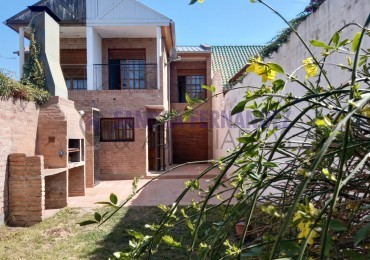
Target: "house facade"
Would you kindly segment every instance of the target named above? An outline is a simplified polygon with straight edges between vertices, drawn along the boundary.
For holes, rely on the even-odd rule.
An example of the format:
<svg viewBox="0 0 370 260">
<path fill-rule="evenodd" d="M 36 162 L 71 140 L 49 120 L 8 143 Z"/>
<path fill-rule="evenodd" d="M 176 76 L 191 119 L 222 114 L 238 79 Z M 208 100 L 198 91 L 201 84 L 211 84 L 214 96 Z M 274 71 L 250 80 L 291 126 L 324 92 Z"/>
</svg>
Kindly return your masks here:
<svg viewBox="0 0 370 260">
<path fill-rule="evenodd" d="M 41 12 L 46 12 L 48 16 L 59 24 L 60 57 L 57 63 L 50 57 L 50 73 L 61 69 L 63 76 L 63 82 L 59 79 L 54 84 L 69 89 L 65 97 L 75 102 L 75 108 L 83 113 L 83 119 L 86 126 L 85 138 L 86 142 L 86 186 L 92 187 L 102 180 L 130 179 L 150 172 L 164 171 L 170 164 L 179 164 L 190 161 L 205 161 L 213 158 L 214 136 L 213 119 L 221 113 L 215 112 L 211 102 L 203 103 L 187 122 L 183 122 L 180 116 L 162 125 L 158 125 L 156 119 L 170 111 L 176 110 L 180 115 L 187 108 L 186 95 L 204 100 L 211 97 L 210 93 L 203 89 L 201 85 L 211 85 L 214 72 L 219 69 L 217 64 L 230 66 L 225 63 L 225 55 L 234 58 L 230 61 L 235 68 L 230 76 L 244 66 L 248 59 L 258 53 L 258 47 L 238 46 L 235 51 L 231 46 L 220 47 L 204 45 L 189 47 L 176 47 L 175 23 L 170 19 L 135 0 L 43 0 L 7 20 L 6 25 L 19 33 L 20 72 L 22 72 L 27 55 L 24 44 L 24 39 L 29 37 L 33 18 Z M 220 51 L 225 49 L 231 53 L 223 55 Z"/>
</svg>

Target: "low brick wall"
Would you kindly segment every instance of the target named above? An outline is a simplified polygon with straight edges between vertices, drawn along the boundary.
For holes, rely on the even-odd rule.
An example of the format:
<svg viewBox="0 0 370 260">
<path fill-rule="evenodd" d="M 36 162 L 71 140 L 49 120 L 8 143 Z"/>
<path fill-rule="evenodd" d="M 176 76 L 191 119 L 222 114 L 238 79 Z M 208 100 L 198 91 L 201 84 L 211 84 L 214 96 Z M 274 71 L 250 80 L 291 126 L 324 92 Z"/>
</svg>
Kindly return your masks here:
<svg viewBox="0 0 370 260">
<path fill-rule="evenodd" d="M 54 175 L 48 176 L 45 177 L 45 209 L 55 209 L 62 208 L 67 206 L 67 199 L 68 193 L 67 180 L 68 182 L 67 176 L 67 172 L 65 171 Z"/>
<path fill-rule="evenodd" d="M 45 206 L 45 183 L 41 173 L 44 167 L 43 163 L 44 163 L 42 156 L 38 156 L 26 157 L 25 154 L 11 154 L 9 157 L 9 216 L 8 223 L 12 225 L 21 226 L 31 226 L 42 221 L 43 217 L 43 210 Z"/>
<path fill-rule="evenodd" d="M 0 177 L 0 222 L 2 224 L 7 217 L 8 207 L 8 178 L 7 174 L 8 170 L 8 155 L 12 153 L 24 153 L 27 155 L 34 155 L 35 151 L 35 144 L 39 111 L 39 108 L 34 103 L 30 102 L 21 101 L 17 99 L 10 99 L 8 100 L 0 100 Z"/>
<path fill-rule="evenodd" d="M 73 168 L 68 171 L 68 196 L 72 197 L 75 196 L 85 196 L 85 180 L 84 167 L 76 167 L 78 168 Z"/>
</svg>

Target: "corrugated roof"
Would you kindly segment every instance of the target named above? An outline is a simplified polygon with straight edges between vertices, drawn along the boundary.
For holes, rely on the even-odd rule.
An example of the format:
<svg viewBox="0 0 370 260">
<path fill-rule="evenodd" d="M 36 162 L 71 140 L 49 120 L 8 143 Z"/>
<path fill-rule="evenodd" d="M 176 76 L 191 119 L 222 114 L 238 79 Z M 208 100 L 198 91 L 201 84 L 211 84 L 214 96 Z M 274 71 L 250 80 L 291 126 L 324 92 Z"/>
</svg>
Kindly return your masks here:
<svg viewBox="0 0 370 260">
<path fill-rule="evenodd" d="M 244 67 L 248 62 L 252 58 L 259 54 L 259 51 L 265 46 L 250 45 L 248 46 L 212 46 L 212 72 L 220 71 L 221 75 L 222 83 L 224 85 L 228 83 L 230 79 Z"/>
<path fill-rule="evenodd" d="M 177 52 L 210 52 L 210 49 L 205 48 L 202 46 L 177 46 L 176 48 Z"/>
</svg>

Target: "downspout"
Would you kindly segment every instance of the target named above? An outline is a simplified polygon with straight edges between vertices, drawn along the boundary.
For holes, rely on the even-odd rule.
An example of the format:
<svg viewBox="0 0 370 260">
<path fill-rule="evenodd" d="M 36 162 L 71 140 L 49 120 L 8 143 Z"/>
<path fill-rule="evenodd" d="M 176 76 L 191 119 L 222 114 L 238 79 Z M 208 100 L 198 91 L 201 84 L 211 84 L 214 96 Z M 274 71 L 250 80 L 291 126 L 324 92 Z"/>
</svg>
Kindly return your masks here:
<svg viewBox="0 0 370 260">
<path fill-rule="evenodd" d="M 173 163 L 172 152 L 172 131 L 171 122 L 167 122 L 168 136 L 168 161 L 169 165 L 172 165 Z M 166 65 L 167 65 L 168 72 L 167 75 L 168 79 L 167 80 L 168 84 L 167 99 L 169 101 L 168 106 L 169 104 L 169 110 L 170 112 L 171 104 L 170 96 L 171 86 L 171 70 L 170 65 L 173 60 L 171 59 L 171 55 L 169 55 L 168 61 Z M 174 22 L 171 20 L 169 24 L 170 28 L 171 36 L 172 46 L 175 47 L 176 43 L 175 37 L 174 26 Z"/>
</svg>

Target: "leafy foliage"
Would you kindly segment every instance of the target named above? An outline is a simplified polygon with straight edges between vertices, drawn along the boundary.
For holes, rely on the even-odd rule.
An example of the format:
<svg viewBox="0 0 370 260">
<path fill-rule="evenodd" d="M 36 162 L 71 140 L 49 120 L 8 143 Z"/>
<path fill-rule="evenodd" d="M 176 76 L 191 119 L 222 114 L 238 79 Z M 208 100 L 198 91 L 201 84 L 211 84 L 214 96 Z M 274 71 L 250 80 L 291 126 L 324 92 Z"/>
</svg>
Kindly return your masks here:
<svg viewBox="0 0 370 260">
<path fill-rule="evenodd" d="M 40 54 L 40 47 L 38 43 L 36 42 L 35 33 L 35 28 L 30 29 L 32 30 L 30 34 L 30 54 L 24 67 L 24 74 L 21 80 L 22 83 L 26 85 L 31 85 L 35 87 L 41 88 L 45 88 L 46 84 L 45 77 L 44 66 L 41 62 L 39 58 Z"/>
<path fill-rule="evenodd" d="M 260 58 L 254 59 L 248 71 L 261 77 L 261 84 L 258 88 L 246 87 L 245 95 L 231 112 L 235 115 L 249 109 L 256 118 L 249 124 L 258 124 L 254 130 L 240 129 L 239 145 L 228 155 L 216 161 L 196 178 L 186 182 L 184 190 L 171 206 L 160 205 L 164 213 L 160 224 L 148 225 L 148 233 L 130 233 L 134 238 L 126 252 L 115 256 L 120 259 L 152 258 L 163 244 L 186 249 L 187 259 L 237 259 L 250 258 L 275 259 L 279 258 L 302 259 L 340 259 L 353 258 L 368 259 L 370 255 L 370 206 L 369 202 L 370 186 L 370 119 L 369 115 L 370 93 L 370 50 L 360 47 L 365 38 L 370 38 L 370 15 L 363 27 L 353 24 L 345 25 L 334 34 L 329 42 L 311 41 L 312 47 L 301 41 L 310 56 L 304 59 L 301 66 L 290 75 L 282 66 L 274 63 L 266 63 Z M 181 241 L 181 237 L 170 235 L 171 229 L 185 222 L 191 237 L 191 242 Z M 179 210 L 178 205 L 188 192 L 197 192 L 203 199 Z M 219 169 L 219 173 L 204 190 L 198 181 L 212 169 Z M 331 81 L 339 73 L 343 73 L 343 69 L 349 72 L 352 80 L 338 83 Z M 361 30 L 350 39 L 341 39 L 341 32 L 352 27 Z M 348 66 L 326 62 L 327 57 L 333 56 L 346 59 Z M 297 97 L 287 92 L 288 86 L 303 88 L 307 92 Z M 210 225 L 207 221 L 215 209 L 222 211 L 222 217 Z M 200 102 L 189 97 L 187 115 L 196 109 L 195 104 Z M 233 228 L 241 221 L 244 225 L 242 234 L 236 237 Z M 321 60 L 313 54 L 311 48 L 319 48 L 322 52 Z M 272 123 L 276 120 L 287 122 L 278 127 Z M 221 201 L 215 205 L 209 203 L 213 197 Z M 100 219 L 99 223 L 103 223 L 110 218 L 110 214 Z M 285 116 L 288 111 L 294 113 L 293 119 Z M 263 0 L 255 0 L 271 9 Z M 173 118 L 171 114 L 162 121 L 167 121 Z M 300 69 L 306 73 L 305 77 L 301 77 Z M 232 194 L 225 195 L 224 188 Z M 116 210 L 126 205 L 126 200 Z M 214 91 L 212 86 L 207 90 Z"/>
<path fill-rule="evenodd" d="M 44 69 L 42 64 L 39 59 L 39 55 L 40 49 L 37 44 L 33 30 L 30 36 L 30 56 L 27 61 L 27 63 L 24 67 L 24 74 L 20 82 L 17 81 L 7 74 L 0 70 L 0 98 L 6 99 L 12 97 L 34 102 L 40 105 L 48 101 L 50 97 L 49 92 L 45 88 L 46 85 Z"/>
<path fill-rule="evenodd" d="M 18 98 L 22 100 L 34 102 L 38 104 L 42 104 L 49 100 L 50 96 L 49 92 L 41 88 L 35 87 L 32 85 L 28 85 L 17 81 L 10 76 L 10 75 L 0 71 L 0 97 L 3 99 L 7 99 L 11 97 Z"/>
<path fill-rule="evenodd" d="M 295 18 L 290 21 L 290 27 L 287 28 L 283 30 L 276 36 L 261 50 L 260 55 L 265 58 L 265 57 L 269 57 L 272 53 L 277 51 L 280 47 L 281 46 L 288 41 L 290 36 L 299 25 L 304 21 L 313 13 L 314 13 L 325 0 L 311 0 L 310 4 L 306 7 L 304 11 L 301 13 Z"/>
</svg>

